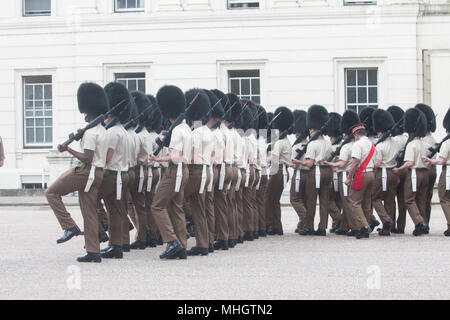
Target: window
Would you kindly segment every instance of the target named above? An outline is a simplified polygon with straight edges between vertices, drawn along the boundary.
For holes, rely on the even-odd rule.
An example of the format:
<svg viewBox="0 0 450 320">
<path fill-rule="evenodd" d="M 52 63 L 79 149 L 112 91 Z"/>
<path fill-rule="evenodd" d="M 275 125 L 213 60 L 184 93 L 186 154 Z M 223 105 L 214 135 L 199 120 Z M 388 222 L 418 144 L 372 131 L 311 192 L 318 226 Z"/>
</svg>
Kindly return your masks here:
<svg viewBox="0 0 450 320">
<path fill-rule="evenodd" d="M 346 104 L 346 109 L 351 109 L 358 112 L 365 107 L 370 106 L 376 108 L 378 107 L 378 68 L 369 68 L 361 69 L 345 69 Z"/>
<path fill-rule="evenodd" d="M 376 5 L 376 1 L 374 0 L 344 0 L 344 4 L 345 6 L 358 5 Z"/>
<path fill-rule="evenodd" d="M 24 147 L 52 147 L 52 76 L 23 76 L 23 91 L 24 137 Z"/>
<path fill-rule="evenodd" d="M 229 91 L 236 94 L 239 98 L 252 100 L 254 102 L 260 104 L 260 70 L 228 70 L 229 86 Z"/>
<path fill-rule="evenodd" d="M 27 189 L 36 190 L 41 189 L 39 190 L 46 189 L 47 189 L 47 183 L 45 183 L 43 187 L 42 183 L 22 183 L 22 189 Z"/>
<path fill-rule="evenodd" d="M 144 0 L 114 0 L 115 10 L 115 12 L 129 12 L 144 11 Z"/>
<path fill-rule="evenodd" d="M 51 13 L 51 0 L 23 0 L 23 16 L 29 16 L 46 15 L 50 15 Z"/>
<path fill-rule="evenodd" d="M 228 9 L 238 9 L 255 8 L 259 8 L 259 1 L 255 1 L 247 0 L 249 1 L 235 0 L 228 0 Z"/>
<path fill-rule="evenodd" d="M 116 73 L 114 74 L 115 80 L 116 81 L 123 84 L 127 87 L 129 91 L 140 91 L 144 93 L 146 92 L 145 83 L 145 72 L 141 72 L 139 73 Z"/>
</svg>

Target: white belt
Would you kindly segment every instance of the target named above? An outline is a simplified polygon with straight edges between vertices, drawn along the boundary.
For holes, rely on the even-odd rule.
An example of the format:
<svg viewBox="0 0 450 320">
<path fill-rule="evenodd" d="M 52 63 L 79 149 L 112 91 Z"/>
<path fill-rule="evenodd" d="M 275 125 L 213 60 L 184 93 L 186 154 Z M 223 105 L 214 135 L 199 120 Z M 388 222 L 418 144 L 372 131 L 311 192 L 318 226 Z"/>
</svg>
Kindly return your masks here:
<svg viewBox="0 0 450 320">
<path fill-rule="evenodd" d="M 369 168 L 367 169 L 366 169 L 363 171 L 364 173 L 369 172 L 373 172 L 373 168 Z"/>
<path fill-rule="evenodd" d="M 210 167 L 210 181 L 207 188 L 207 192 L 212 192 L 213 184 L 213 182 L 214 178 L 213 180 L 214 174 L 213 169 L 213 165 L 208 166 Z"/>
<path fill-rule="evenodd" d="M 143 165 L 140 165 L 139 183 L 138 187 L 138 191 L 139 193 L 142 192 L 143 189 L 144 175 Z"/>
<path fill-rule="evenodd" d="M 260 189 L 260 185 L 262 177 L 262 170 L 258 170 L 260 171 L 259 179 L 258 182 L 256 186 L 256 190 L 259 190 Z"/>
<path fill-rule="evenodd" d="M 199 192 L 201 195 L 204 191 L 205 186 L 207 178 L 207 174 L 206 172 L 207 168 L 206 167 L 208 166 L 204 165 L 203 164 L 202 172 L 201 181 L 200 190 L 199 188 Z"/>
<path fill-rule="evenodd" d="M 316 189 L 320 189 L 320 168 L 317 164 L 315 167 L 315 181 Z"/>
<path fill-rule="evenodd" d="M 288 181 L 288 173 L 286 167 L 285 163 L 284 165 L 283 163 L 283 188 L 285 187 Z"/>
<path fill-rule="evenodd" d="M 121 171 L 117 171 L 116 186 L 116 198 L 117 200 L 121 200 L 122 198 L 122 186 Z"/>
<path fill-rule="evenodd" d="M 347 172 L 343 171 L 342 175 L 342 179 L 343 191 L 344 197 L 347 197 L 348 195 L 348 187 L 345 183 L 345 182 L 347 179 Z"/>
<path fill-rule="evenodd" d="M 225 177 L 226 173 L 226 167 L 225 163 L 222 163 L 221 166 L 219 178 L 219 185 L 218 189 L 221 190 L 223 190 Z"/>
<path fill-rule="evenodd" d="M 250 170 L 250 165 L 251 164 L 247 163 L 246 168 L 246 176 L 245 187 L 248 187 L 249 186 Z"/>
<path fill-rule="evenodd" d="M 268 167 L 267 166 L 266 171 L 267 179 L 271 178 L 270 177 L 270 168 Z"/>
<path fill-rule="evenodd" d="M 337 192 L 338 192 L 339 188 L 338 190 L 338 175 L 336 171 L 334 171 L 333 174 L 333 181 L 334 191 Z"/>
<path fill-rule="evenodd" d="M 446 190 L 450 190 L 450 167 L 448 164 L 446 167 Z"/>
<path fill-rule="evenodd" d="M 386 168 L 382 168 L 382 191 L 387 191 L 387 172 Z"/>
<path fill-rule="evenodd" d="M 157 168 L 158 172 L 158 174 L 159 178 L 157 183 L 155 187 L 155 193 L 158 188 L 162 177 L 161 172 L 161 168 Z"/>
<path fill-rule="evenodd" d="M 295 192 L 299 192 L 300 190 L 299 191 L 300 184 L 300 180 L 301 174 L 300 169 L 298 169 L 296 170 L 295 185 Z"/>
<path fill-rule="evenodd" d="M 90 189 L 92 185 L 95 178 L 95 173 L 96 167 L 92 165 L 91 166 L 91 167 L 88 178 L 84 191 L 85 193 L 89 192 Z"/>
<path fill-rule="evenodd" d="M 152 186 L 153 174 L 152 169 L 150 166 L 148 169 L 148 175 L 146 191 L 149 192 L 151 192 Z"/>
<path fill-rule="evenodd" d="M 177 168 L 176 178 L 175 191 L 177 194 L 180 191 L 183 174 L 182 163 L 180 163 L 182 162 L 178 163 Z"/>
<path fill-rule="evenodd" d="M 416 170 L 414 167 L 411 171 L 412 187 L 412 192 L 416 192 L 417 190 L 417 179 Z"/>
<path fill-rule="evenodd" d="M 237 169 L 238 173 L 238 178 L 236 186 L 235 191 L 239 191 L 240 184 L 242 179 L 242 175 L 240 170 L 239 168 Z"/>
</svg>

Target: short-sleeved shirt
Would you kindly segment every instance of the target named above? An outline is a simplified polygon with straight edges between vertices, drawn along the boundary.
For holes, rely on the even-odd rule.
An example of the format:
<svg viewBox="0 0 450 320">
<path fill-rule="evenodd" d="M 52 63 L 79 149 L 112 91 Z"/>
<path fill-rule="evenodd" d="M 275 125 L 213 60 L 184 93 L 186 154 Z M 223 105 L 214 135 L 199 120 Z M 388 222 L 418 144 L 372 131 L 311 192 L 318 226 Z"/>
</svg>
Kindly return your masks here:
<svg viewBox="0 0 450 320">
<path fill-rule="evenodd" d="M 447 140 L 443 142 L 440 149 L 439 156 L 445 159 L 446 163 L 446 165 L 450 165 L 450 140 Z"/>
<path fill-rule="evenodd" d="M 236 129 L 232 129 L 235 133 L 235 139 L 236 137 L 235 144 L 235 156 L 234 161 L 235 165 L 239 168 L 246 168 L 245 153 L 245 142 L 243 138 L 238 132 Z"/>
<path fill-rule="evenodd" d="M 257 163 L 258 149 L 257 144 L 257 140 L 254 132 L 247 137 L 247 138 L 249 150 L 249 155 L 248 160 L 250 164 L 252 164 L 256 165 Z"/>
<path fill-rule="evenodd" d="M 432 147 L 434 148 L 437 144 L 436 139 L 435 141 L 434 137 L 429 133 L 428 132 L 426 136 L 422 138 L 422 141 L 426 143 L 428 147 Z"/>
<path fill-rule="evenodd" d="M 220 127 L 221 132 L 223 133 L 225 142 L 224 151 L 224 162 L 227 164 L 233 164 L 234 160 L 235 142 L 236 138 L 232 130 L 228 129 L 226 125 L 222 123 Z"/>
<path fill-rule="evenodd" d="M 342 169 L 338 170 L 340 173 L 340 171 L 344 171 L 349 172 L 351 168 L 352 158 L 352 150 L 355 142 L 353 141 L 352 141 L 348 143 L 344 145 L 343 145 L 340 151 L 340 154 L 338 158 L 339 161 L 345 161 L 347 162 L 346 166 Z"/>
<path fill-rule="evenodd" d="M 307 139 L 305 139 L 300 142 L 296 144 L 292 147 L 291 157 L 291 161 L 292 160 L 296 158 L 298 153 L 297 152 L 296 150 L 298 149 L 302 149 L 303 145 L 307 143 Z M 305 170 L 309 170 L 309 168 L 305 166 L 299 165 L 298 164 L 297 169 Z M 303 161 L 305 156 L 305 155 L 304 155 L 298 160 Z"/>
<path fill-rule="evenodd" d="M 92 161 L 92 165 L 96 167 L 104 168 L 106 163 L 106 158 L 108 146 L 106 142 L 107 136 L 107 132 L 105 128 L 100 124 L 86 131 L 80 141 L 80 146 L 82 150 L 86 149 L 89 150 L 94 151 L 94 155 Z"/>
<path fill-rule="evenodd" d="M 354 143 L 351 153 L 351 158 L 355 158 L 360 160 L 360 165 L 365 161 L 368 156 L 373 145 L 373 144 L 369 138 L 365 136 L 364 136 Z M 369 169 L 374 168 L 374 154 L 365 169 Z"/>
<path fill-rule="evenodd" d="M 376 146 L 375 161 L 381 161 L 380 167 L 385 168 L 394 168 L 397 164 L 396 157 L 401 149 L 400 147 L 394 139 L 389 136 L 386 140 L 380 143 Z"/>
<path fill-rule="evenodd" d="M 290 166 L 291 162 L 292 149 L 290 143 L 290 142 L 286 136 L 285 138 L 276 141 L 273 147 L 271 156 L 273 157 L 271 158 L 278 158 L 279 160 L 279 164 L 283 164 L 289 166 Z"/>
<path fill-rule="evenodd" d="M 404 161 L 410 161 L 414 163 L 415 164 L 411 167 L 414 168 L 427 168 L 427 165 L 423 162 L 422 158 L 426 156 L 429 151 L 428 150 L 428 146 L 421 138 L 417 137 L 416 137 L 409 143 L 408 144 L 405 151 Z"/>
<path fill-rule="evenodd" d="M 126 130 L 128 139 L 129 153 L 129 167 L 131 168 L 136 166 L 137 164 L 137 158 L 140 151 L 140 142 L 139 138 L 132 127 L 131 129 Z"/>
<path fill-rule="evenodd" d="M 151 146 L 152 144 L 151 137 L 149 133 L 146 128 L 143 128 L 137 135 L 139 139 L 140 145 L 139 153 L 138 154 L 137 159 L 138 163 L 144 165 L 148 165 L 149 161 L 149 156 L 152 152 Z"/>
<path fill-rule="evenodd" d="M 308 144 L 307 150 L 305 154 L 304 159 L 311 159 L 315 161 L 315 165 L 323 165 L 323 162 L 328 160 L 328 159 L 331 154 L 331 143 L 330 141 L 326 139 L 321 135 L 316 140 L 312 141 Z"/>
<path fill-rule="evenodd" d="M 181 152 L 181 162 L 187 164 L 191 164 L 192 154 L 192 132 L 190 128 L 183 119 L 183 121 L 173 129 L 170 143 L 169 148 Z"/>
<path fill-rule="evenodd" d="M 268 167 L 267 154 L 267 145 L 266 140 L 263 136 L 259 136 L 258 141 L 258 167 L 260 168 L 264 168 Z"/>
<path fill-rule="evenodd" d="M 148 134 L 148 139 L 146 139 L 147 146 L 147 150 L 149 150 L 149 156 L 154 153 L 152 152 L 157 149 L 158 145 L 155 140 L 160 136 L 154 131 L 148 132 L 147 130 Z M 150 167 L 159 167 L 161 163 L 148 160 L 146 164 Z M 157 156 L 159 157 L 163 157 L 167 154 L 164 154 L 164 147 Z M 162 135 L 160 138 L 162 139 Z"/>
<path fill-rule="evenodd" d="M 106 131 L 108 148 L 110 148 L 114 150 L 113 156 L 109 162 L 105 164 L 105 169 L 116 171 L 128 171 L 129 163 L 128 156 L 129 158 L 129 153 L 128 140 L 127 133 L 122 124 L 118 123 Z"/>
<path fill-rule="evenodd" d="M 214 136 L 210 129 L 207 126 L 203 125 L 192 131 L 192 141 L 193 153 L 194 157 L 193 160 L 193 164 L 198 164 L 211 165 L 212 153 L 214 149 Z"/>
<path fill-rule="evenodd" d="M 212 130 L 212 131 L 214 139 L 214 164 L 219 165 L 223 163 L 224 162 L 225 144 L 225 137 L 223 133 L 220 128 L 219 128 Z"/>
<path fill-rule="evenodd" d="M 404 134 L 400 134 L 391 138 L 399 145 L 400 149 L 403 149 L 405 146 L 408 139 L 408 137 Z"/>
</svg>

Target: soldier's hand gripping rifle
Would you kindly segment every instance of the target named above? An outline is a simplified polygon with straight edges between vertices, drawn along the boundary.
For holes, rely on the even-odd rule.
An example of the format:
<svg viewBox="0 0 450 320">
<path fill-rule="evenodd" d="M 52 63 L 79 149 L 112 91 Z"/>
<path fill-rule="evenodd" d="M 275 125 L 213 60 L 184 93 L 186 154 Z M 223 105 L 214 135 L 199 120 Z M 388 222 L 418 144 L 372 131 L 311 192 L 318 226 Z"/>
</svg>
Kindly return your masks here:
<svg viewBox="0 0 450 320">
<path fill-rule="evenodd" d="M 62 145 L 67 147 L 70 144 L 74 141 L 79 141 L 83 136 L 86 131 L 104 122 L 105 118 L 110 114 L 123 103 L 126 101 L 124 100 L 120 101 L 120 102 L 107 112 L 98 116 L 94 119 L 92 120 L 83 128 L 78 129 L 75 133 L 70 133 L 69 135 L 69 139 L 62 143 Z"/>
<path fill-rule="evenodd" d="M 430 147 L 428 150 L 431 152 L 427 155 L 427 158 L 432 158 L 435 154 L 439 152 L 441 147 L 444 142 L 450 139 L 450 133 L 448 133 L 446 137 L 438 144 L 433 148 L 434 147 Z"/>
<path fill-rule="evenodd" d="M 153 152 L 153 156 L 157 156 L 162 149 L 164 147 L 169 145 L 170 138 L 173 130 L 177 126 L 185 119 L 185 115 L 198 97 L 200 93 L 200 91 L 199 91 L 189 104 L 188 106 L 183 113 L 179 114 L 177 118 L 175 120 L 170 126 L 166 133 L 164 135 L 162 139 L 159 137 L 156 138 L 155 141 L 158 145 L 158 146 Z"/>
<path fill-rule="evenodd" d="M 400 120 L 396 122 L 392 128 L 385 132 L 378 140 L 375 144 L 375 146 L 383 142 L 389 137 L 394 135 L 395 131 L 402 121 L 403 121 L 404 117 L 403 117 L 399 119 Z"/>
<path fill-rule="evenodd" d="M 311 136 L 307 143 L 303 145 L 302 149 L 296 149 L 297 154 L 295 158 L 296 160 L 300 160 L 301 158 L 306 153 L 308 145 L 313 141 L 317 140 L 319 137 L 325 130 L 329 124 L 331 120 L 331 117 L 329 117 L 329 118 L 325 124 Z"/>
</svg>

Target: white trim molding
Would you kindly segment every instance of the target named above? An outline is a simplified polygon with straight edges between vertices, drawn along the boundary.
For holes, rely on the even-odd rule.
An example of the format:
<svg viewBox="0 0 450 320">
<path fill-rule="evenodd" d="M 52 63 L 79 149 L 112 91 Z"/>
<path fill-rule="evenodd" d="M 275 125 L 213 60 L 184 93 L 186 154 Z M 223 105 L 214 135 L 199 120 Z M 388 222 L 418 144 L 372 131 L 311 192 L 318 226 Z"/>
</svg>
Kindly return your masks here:
<svg viewBox="0 0 450 320">
<path fill-rule="evenodd" d="M 103 63 L 103 81 L 105 85 L 110 82 L 115 80 L 114 73 L 134 73 L 145 72 L 145 87 L 148 92 L 152 85 L 150 75 L 150 70 L 153 62 L 143 62 L 139 63 Z"/>
</svg>

